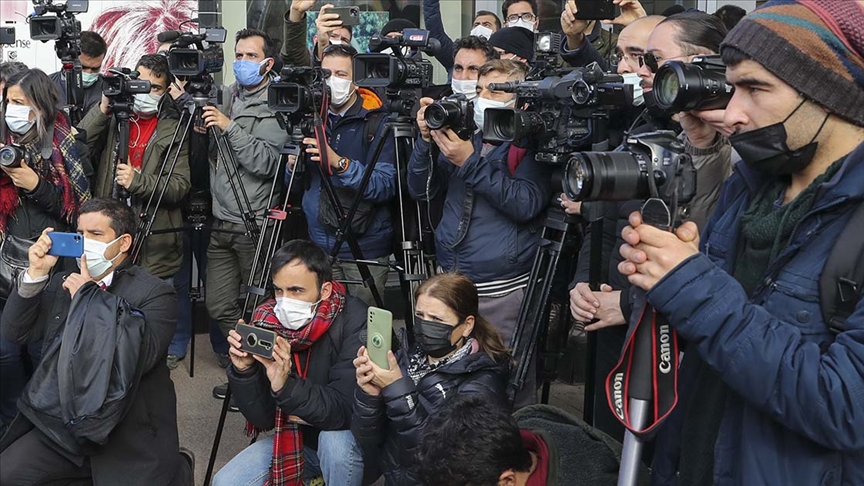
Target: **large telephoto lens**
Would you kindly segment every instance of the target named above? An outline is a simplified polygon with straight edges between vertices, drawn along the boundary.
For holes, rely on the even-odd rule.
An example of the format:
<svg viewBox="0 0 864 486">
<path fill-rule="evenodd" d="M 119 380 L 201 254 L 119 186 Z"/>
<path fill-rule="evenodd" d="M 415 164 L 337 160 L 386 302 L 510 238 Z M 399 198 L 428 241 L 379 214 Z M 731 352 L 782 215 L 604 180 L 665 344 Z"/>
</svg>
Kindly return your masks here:
<svg viewBox="0 0 864 486">
<path fill-rule="evenodd" d="M 425 111 L 425 121 L 428 127 L 433 130 L 439 130 L 443 128 L 459 124 L 460 112 L 459 105 L 451 100 L 441 100 L 428 106 Z"/>
<path fill-rule="evenodd" d="M 668 113 L 676 113 L 684 111 L 720 109 L 725 108 L 731 98 L 733 91 L 732 86 L 726 82 L 724 71 L 715 69 L 707 69 L 695 63 L 691 64 L 686 64 L 679 61 L 670 61 L 663 65 L 656 73 L 653 85 L 654 94 L 658 107 Z"/>
<path fill-rule="evenodd" d="M 578 152 L 573 154 L 567 163 L 562 183 L 564 191 L 571 200 L 578 201 L 621 201 L 647 198 L 649 193 L 647 174 L 635 155 L 629 152 Z"/>
</svg>

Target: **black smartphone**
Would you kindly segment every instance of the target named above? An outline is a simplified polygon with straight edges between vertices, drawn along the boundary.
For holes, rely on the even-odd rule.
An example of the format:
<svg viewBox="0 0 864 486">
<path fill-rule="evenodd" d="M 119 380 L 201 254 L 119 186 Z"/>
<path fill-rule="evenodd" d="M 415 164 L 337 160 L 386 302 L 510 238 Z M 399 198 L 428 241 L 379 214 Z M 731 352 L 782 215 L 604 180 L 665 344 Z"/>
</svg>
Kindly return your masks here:
<svg viewBox="0 0 864 486">
<path fill-rule="evenodd" d="M 241 350 L 256 355 L 269 359 L 273 359 L 273 350 L 275 346 L 276 332 L 244 324 L 238 323 L 235 329 L 241 337 Z"/>
<path fill-rule="evenodd" d="M 338 14 L 343 26 L 355 26 L 360 24 L 360 9 L 356 6 L 350 6 L 348 7 L 336 7 L 325 10 L 327 14 L 333 13 Z"/>
<path fill-rule="evenodd" d="M 576 17 L 580 20 L 610 20 L 615 18 L 615 6 L 611 0 L 577 0 L 576 5 L 578 11 Z"/>
</svg>

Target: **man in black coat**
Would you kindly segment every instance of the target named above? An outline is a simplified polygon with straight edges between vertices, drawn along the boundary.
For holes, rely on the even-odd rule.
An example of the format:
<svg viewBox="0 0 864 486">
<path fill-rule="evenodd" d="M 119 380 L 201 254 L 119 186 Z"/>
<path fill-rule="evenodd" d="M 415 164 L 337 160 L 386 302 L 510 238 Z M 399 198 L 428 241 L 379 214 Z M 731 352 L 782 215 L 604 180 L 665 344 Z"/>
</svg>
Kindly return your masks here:
<svg viewBox="0 0 864 486">
<path fill-rule="evenodd" d="M 53 481 L 85 480 L 98 486 L 119 484 L 148 486 L 179 484 L 188 473 L 180 462 L 176 412 L 176 394 L 165 363 L 168 347 L 175 328 L 177 305 L 172 287 L 131 263 L 129 252 L 136 228 L 136 219 L 130 208 L 121 202 L 108 199 L 93 199 L 80 206 L 78 228 L 85 241 L 80 273 L 51 272 L 60 259 L 48 253 L 52 245 L 48 227 L 29 251 L 29 269 L 22 274 L 5 307 L 0 328 L 5 338 L 23 344 L 44 339 L 43 352 L 63 336 L 71 306 L 82 289 L 98 285 L 102 290 L 122 299 L 144 316 L 145 322 L 139 359 L 141 375 L 137 391 L 129 404 L 127 413 L 111 431 L 106 444 L 98 446 L 94 443 L 74 451 L 52 438 L 68 436 L 67 427 L 53 425 L 25 404 L 25 397 L 59 398 L 60 390 L 46 390 L 38 369 L 19 403 L 19 412 L 0 444 L 0 485 L 19 485 L 42 484 Z M 40 366 L 63 367 L 58 361 L 61 353 L 52 353 L 44 358 Z M 96 360 L 101 350 L 81 349 L 77 353 L 93 352 Z"/>
<path fill-rule="evenodd" d="M 275 298 L 257 307 L 252 319 L 253 326 L 275 332 L 276 337 L 271 359 L 241 351 L 241 342 L 247 343 L 235 329 L 229 332 L 229 355 L 233 363 L 227 370 L 228 380 L 240 410 L 249 423 L 247 430 L 251 433 L 275 428 L 275 434 L 257 441 L 229 462 L 214 478 L 213 486 L 247 484 L 270 477 L 271 484 L 304 474 L 308 480 L 322 474 L 327 485 L 361 486 L 363 476 L 363 463 L 360 450 L 350 431 L 353 398 L 356 386 L 353 362 L 361 345 L 365 344 L 365 327 L 368 307 L 359 299 L 346 294 L 344 285 L 332 281 L 331 263 L 325 252 L 312 241 L 294 240 L 281 247 L 272 257 L 272 276 Z"/>
</svg>

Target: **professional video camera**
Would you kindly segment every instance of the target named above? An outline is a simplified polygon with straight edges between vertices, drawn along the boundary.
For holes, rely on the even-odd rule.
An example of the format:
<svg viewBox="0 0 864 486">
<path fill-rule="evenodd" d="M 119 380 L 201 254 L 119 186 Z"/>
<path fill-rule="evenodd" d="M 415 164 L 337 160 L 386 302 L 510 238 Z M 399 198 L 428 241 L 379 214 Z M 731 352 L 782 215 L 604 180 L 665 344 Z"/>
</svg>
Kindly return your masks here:
<svg viewBox="0 0 864 486">
<path fill-rule="evenodd" d="M 130 114 L 133 111 L 134 99 L 135 94 L 146 94 L 151 92 L 151 84 L 149 80 L 138 80 L 139 73 L 128 68 L 110 68 L 108 74 L 104 74 L 100 75 L 104 82 L 103 91 L 103 95 L 109 99 L 109 105 L 113 114 L 121 116 Z"/>
<path fill-rule="evenodd" d="M 227 31 L 222 28 L 207 29 L 204 34 L 195 34 L 188 32 L 183 32 L 180 36 L 172 45 L 169 51 L 169 69 L 174 76 L 201 76 L 221 72 L 224 64 L 224 53 L 221 44 L 225 42 L 227 37 Z M 208 42 L 208 47 L 204 47 L 203 42 Z"/>
<path fill-rule="evenodd" d="M 89 0 L 69 0 L 66 4 L 60 5 L 53 4 L 53 0 L 34 0 L 34 14 L 29 18 L 31 39 L 35 41 L 64 40 L 80 39 L 81 27 L 80 21 L 76 20 L 74 15 L 78 13 L 87 13 L 89 4 Z M 47 13 L 56 13 L 55 17 L 43 16 Z"/>
<path fill-rule="evenodd" d="M 325 102 L 327 91 L 326 79 L 330 76 L 329 70 L 310 67 L 284 66 L 280 74 L 279 82 L 271 83 L 268 89 L 268 105 L 271 110 L 282 115 L 281 120 L 291 126 L 286 128 L 291 129 L 297 126 L 305 136 L 314 137 L 314 114 L 320 111 Z"/>
<path fill-rule="evenodd" d="M 536 160 L 554 164 L 563 164 L 572 151 L 590 149 L 596 141 L 606 139 L 606 124 L 610 109 L 631 106 L 633 101 L 633 87 L 624 83 L 622 76 L 605 74 L 595 62 L 587 67 L 572 70 L 562 76 L 552 76 L 539 80 L 522 82 L 490 83 L 489 89 L 517 94 L 516 106 L 527 106 L 523 109 L 505 108 L 491 108 L 486 110 L 483 132 L 485 141 L 493 143 L 511 142 L 520 147 L 536 149 L 537 153 Z"/>
<path fill-rule="evenodd" d="M 429 32 L 421 29 L 404 29 L 403 33 L 392 37 L 372 36 L 369 42 L 370 50 L 380 53 L 362 54 L 355 56 L 353 65 L 355 82 L 359 87 L 376 88 L 382 87 L 391 88 L 426 88 L 432 84 L 433 68 L 430 61 L 420 58 L 406 58 L 403 52 L 403 48 L 414 49 L 433 55 L 440 49 L 440 42 L 436 39 L 429 37 Z M 379 52 L 389 47 L 394 55 L 383 54 Z"/>
<path fill-rule="evenodd" d="M 473 102 L 468 100 L 466 96 L 461 94 L 456 94 L 437 101 L 426 107 L 425 114 L 425 121 L 430 130 L 438 130 L 449 127 L 463 140 L 469 140 L 477 129 L 474 119 L 474 109 Z"/>
<path fill-rule="evenodd" d="M 568 197 L 575 201 L 619 201 L 637 199 L 648 199 L 652 197 L 652 183 L 656 189 L 658 196 L 666 201 L 689 202 L 696 193 L 696 171 L 690 155 L 686 154 L 684 146 L 671 131 L 660 131 L 636 135 L 628 138 L 620 151 L 602 152 L 577 152 L 572 154 L 565 168 L 563 187 Z"/>
<path fill-rule="evenodd" d="M 659 68 L 654 78 L 653 91 L 657 107 L 667 113 L 677 113 L 683 111 L 721 109 L 726 107 L 734 92 L 734 87 L 726 81 L 725 73 L 726 68 L 719 55 L 695 57 L 692 63 L 687 64 L 679 61 L 669 61 Z"/>
<path fill-rule="evenodd" d="M 0 166 L 7 168 L 13 168 L 20 167 L 22 159 L 29 165 L 29 156 L 22 146 L 13 143 L 0 148 Z"/>
</svg>

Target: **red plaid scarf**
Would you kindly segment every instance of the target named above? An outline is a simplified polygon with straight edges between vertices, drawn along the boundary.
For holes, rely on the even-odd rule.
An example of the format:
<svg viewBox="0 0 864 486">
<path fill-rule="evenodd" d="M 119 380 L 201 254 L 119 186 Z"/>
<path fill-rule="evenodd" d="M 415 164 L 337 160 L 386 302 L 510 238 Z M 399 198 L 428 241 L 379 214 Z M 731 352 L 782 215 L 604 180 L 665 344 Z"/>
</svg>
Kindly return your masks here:
<svg viewBox="0 0 864 486">
<path fill-rule="evenodd" d="M 341 283 L 333 282 L 331 296 L 319 304 L 315 316 L 309 324 L 296 331 L 287 329 L 280 324 L 274 312 L 275 300 L 270 300 L 259 306 L 255 311 L 252 318 L 252 325 L 274 331 L 288 341 L 292 350 L 292 355 L 296 356 L 295 352 L 309 349 L 320 337 L 327 333 L 334 319 L 344 309 L 345 299 L 345 288 Z M 275 432 L 269 477 L 263 486 L 302 486 L 302 482 L 304 464 L 302 431 L 297 423 L 290 420 L 289 415 L 277 407 L 275 421 Z M 261 431 L 247 421 L 246 432 L 250 437 L 258 435 Z M 309 369 L 295 369 L 302 379 Z"/>
</svg>

